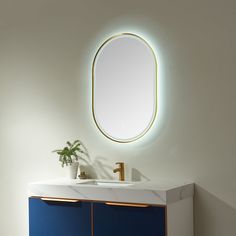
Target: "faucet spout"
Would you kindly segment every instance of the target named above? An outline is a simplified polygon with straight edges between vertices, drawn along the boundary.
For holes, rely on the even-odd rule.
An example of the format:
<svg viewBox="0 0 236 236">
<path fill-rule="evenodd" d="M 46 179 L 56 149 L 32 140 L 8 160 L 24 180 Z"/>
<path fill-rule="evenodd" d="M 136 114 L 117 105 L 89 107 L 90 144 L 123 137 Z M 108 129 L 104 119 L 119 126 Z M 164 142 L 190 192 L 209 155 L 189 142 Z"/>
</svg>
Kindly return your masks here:
<svg viewBox="0 0 236 236">
<path fill-rule="evenodd" d="M 121 169 L 119 168 L 117 168 L 113 170 L 113 173 L 116 173 L 121 171 Z"/>
</svg>

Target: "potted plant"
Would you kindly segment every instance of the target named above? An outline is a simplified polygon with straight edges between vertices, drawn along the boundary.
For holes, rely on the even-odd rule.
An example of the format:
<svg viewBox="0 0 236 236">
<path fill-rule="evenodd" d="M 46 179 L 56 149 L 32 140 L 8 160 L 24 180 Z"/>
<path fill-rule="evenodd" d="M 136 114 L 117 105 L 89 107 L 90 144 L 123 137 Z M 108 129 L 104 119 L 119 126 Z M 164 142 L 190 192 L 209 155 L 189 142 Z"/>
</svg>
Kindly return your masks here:
<svg viewBox="0 0 236 236">
<path fill-rule="evenodd" d="M 86 155 L 85 147 L 83 145 L 80 140 L 76 140 L 72 143 L 68 141 L 66 143 L 67 145 L 61 149 L 57 149 L 52 152 L 56 152 L 59 156 L 59 160 L 61 163 L 62 167 L 67 166 L 68 170 L 68 177 L 74 179 L 76 178 L 79 165 L 79 159 L 83 159 L 81 156 L 81 154 L 85 154 Z"/>
</svg>

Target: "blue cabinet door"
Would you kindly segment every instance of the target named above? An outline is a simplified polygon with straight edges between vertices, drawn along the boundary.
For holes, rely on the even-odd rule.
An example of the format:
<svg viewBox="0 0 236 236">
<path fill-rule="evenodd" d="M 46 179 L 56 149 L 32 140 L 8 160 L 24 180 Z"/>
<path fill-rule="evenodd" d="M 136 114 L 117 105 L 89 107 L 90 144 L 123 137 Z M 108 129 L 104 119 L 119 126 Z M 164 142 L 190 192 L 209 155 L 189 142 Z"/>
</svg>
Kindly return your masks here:
<svg viewBox="0 0 236 236">
<path fill-rule="evenodd" d="M 111 206 L 104 203 L 93 203 L 94 225 L 94 236 L 165 236 L 165 207 L 149 207 L 145 208 L 125 206 Z"/>
<path fill-rule="evenodd" d="M 65 202 L 47 202 L 40 199 L 30 198 L 29 201 L 29 235 L 32 236 L 91 236 L 91 204 L 84 202 L 73 203 Z"/>
</svg>

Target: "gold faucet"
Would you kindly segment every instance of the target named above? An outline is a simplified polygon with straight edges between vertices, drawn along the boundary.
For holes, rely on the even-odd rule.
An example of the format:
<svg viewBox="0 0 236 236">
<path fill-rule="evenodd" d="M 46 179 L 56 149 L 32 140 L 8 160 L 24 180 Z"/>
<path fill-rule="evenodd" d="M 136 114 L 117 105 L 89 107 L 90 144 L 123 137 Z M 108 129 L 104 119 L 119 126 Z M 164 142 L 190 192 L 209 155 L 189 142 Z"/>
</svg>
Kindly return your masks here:
<svg viewBox="0 0 236 236">
<path fill-rule="evenodd" d="M 118 162 L 115 164 L 120 166 L 112 171 L 114 172 L 112 173 L 116 173 L 119 172 L 119 179 L 120 181 L 124 181 L 125 180 L 124 167 L 124 162 Z"/>
</svg>

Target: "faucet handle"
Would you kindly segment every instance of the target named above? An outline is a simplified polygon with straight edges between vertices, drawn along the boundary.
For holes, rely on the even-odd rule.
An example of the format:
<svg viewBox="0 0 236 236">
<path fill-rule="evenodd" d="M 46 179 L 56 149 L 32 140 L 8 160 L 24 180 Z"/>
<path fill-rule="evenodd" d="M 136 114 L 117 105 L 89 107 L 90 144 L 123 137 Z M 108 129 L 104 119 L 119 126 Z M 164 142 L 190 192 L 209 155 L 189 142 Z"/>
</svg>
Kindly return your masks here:
<svg viewBox="0 0 236 236">
<path fill-rule="evenodd" d="M 119 165 L 124 165 L 124 162 L 117 162 L 114 164 Z"/>
</svg>

